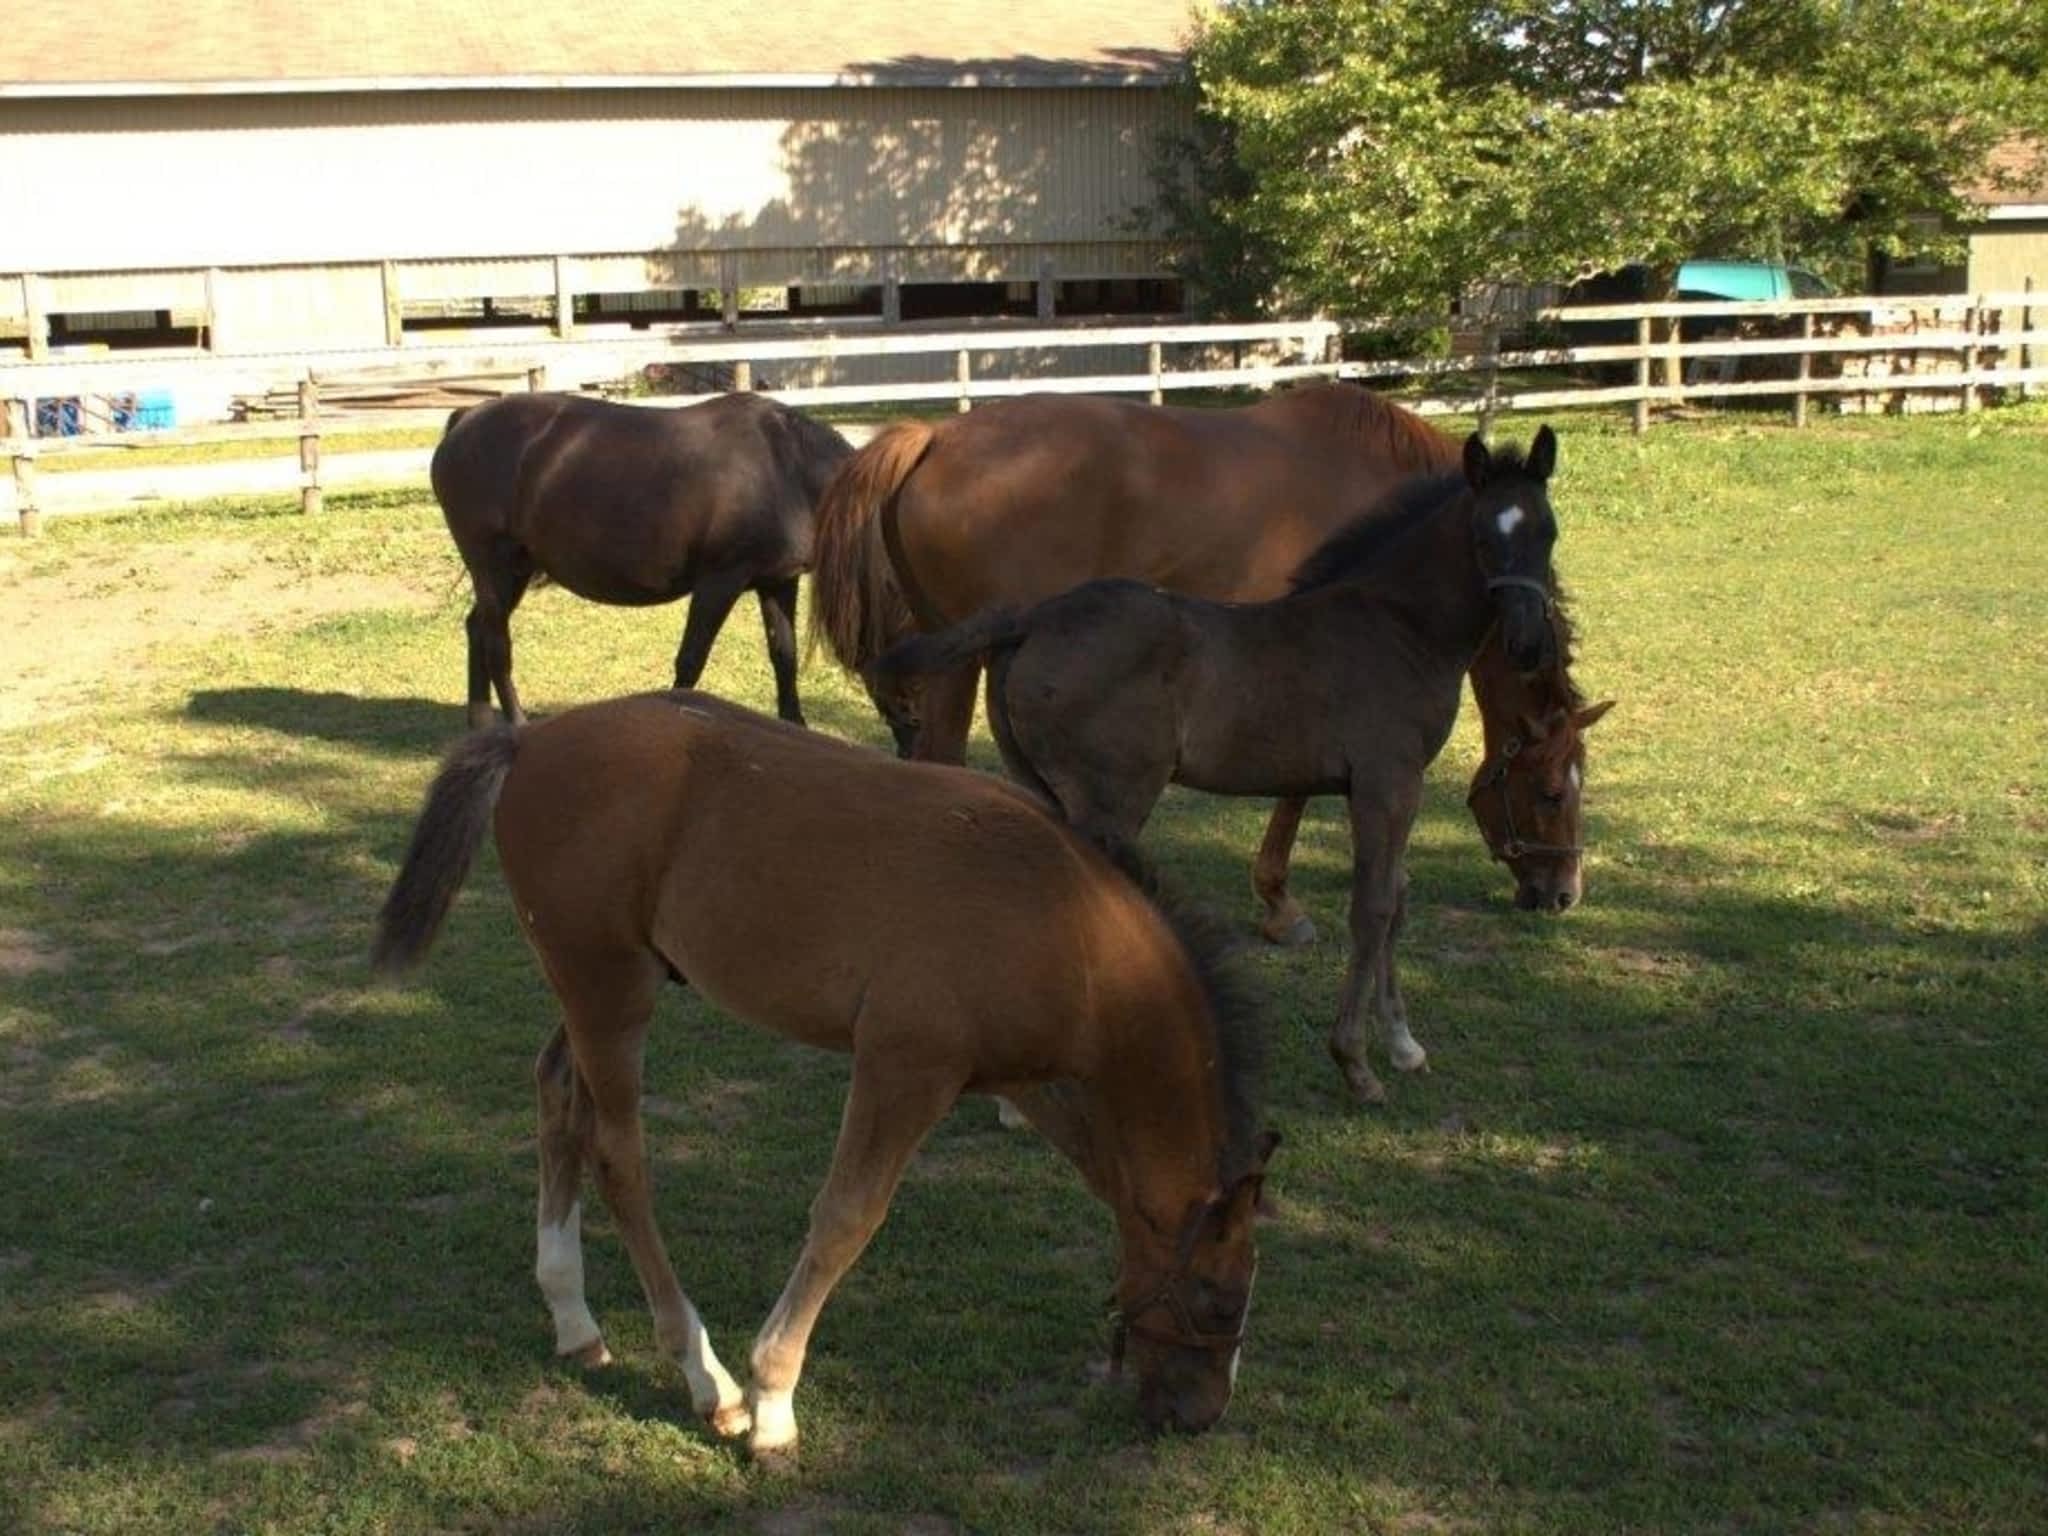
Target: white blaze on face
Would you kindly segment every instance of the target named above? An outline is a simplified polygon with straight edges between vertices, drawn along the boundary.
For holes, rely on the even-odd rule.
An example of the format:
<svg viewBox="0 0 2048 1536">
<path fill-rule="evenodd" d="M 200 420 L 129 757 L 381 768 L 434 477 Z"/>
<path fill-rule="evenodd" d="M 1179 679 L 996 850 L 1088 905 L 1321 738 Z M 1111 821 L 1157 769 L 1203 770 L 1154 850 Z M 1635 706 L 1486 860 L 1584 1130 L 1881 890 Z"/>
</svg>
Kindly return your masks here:
<svg viewBox="0 0 2048 1536">
<path fill-rule="evenodd" d="M 1508 537 L 1525 519 L 1525 511 L 1518 505 L 1511 505 L 1496 516 L 1496 525 L 1501 537 Z"/>
<path fill-rule="evenodd" d="M 1568 770 L 1568 778 L 1571 792 L 1575 795 L 1581 793 L 1583 775 L 1579 764 L 1573 763 Z"/>
</svg>

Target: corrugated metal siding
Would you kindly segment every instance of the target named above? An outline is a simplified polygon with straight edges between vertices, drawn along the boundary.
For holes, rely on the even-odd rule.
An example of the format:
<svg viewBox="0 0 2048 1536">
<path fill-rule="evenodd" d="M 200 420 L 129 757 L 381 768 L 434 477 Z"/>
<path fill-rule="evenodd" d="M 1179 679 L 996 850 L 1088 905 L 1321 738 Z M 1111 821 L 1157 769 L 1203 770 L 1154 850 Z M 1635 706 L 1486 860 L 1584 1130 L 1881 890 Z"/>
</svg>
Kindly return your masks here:
<svg viewBox="0 0 2048 1536">
<path fill-rule="evenodd" d="M 204 272 L 156 273 L 73 273 L 43 277 L 41 292 L 45 312 L 97 312 L 170 309 L 198 310 L 206 304 L 206 280 Z M 14 290 L 18 302 L 19 284 L 6 284 Z"/>
<path fill-rule="evenodd" d="M 297 268 L 261 268 L 221 271 L 215 279 L 215 328 L 218 347 L 226 351 L 254 351 L 280 347 L 303 348 L 382 345 L 386 334 L 382 276 L 377 267 L 332 268 L 301 267 Z"/>
<path fill-rule="evenodd" d="M 571 251 L 842 248 L 1126 242 L 1129 213 L 1148 198 L 1152 145 L 1178 98 L 1155 89 L 456 92 L 0 102 L 0 207 L 46 211 L 0 225 L 0 272 L 493 257 Z"/>
</svg>

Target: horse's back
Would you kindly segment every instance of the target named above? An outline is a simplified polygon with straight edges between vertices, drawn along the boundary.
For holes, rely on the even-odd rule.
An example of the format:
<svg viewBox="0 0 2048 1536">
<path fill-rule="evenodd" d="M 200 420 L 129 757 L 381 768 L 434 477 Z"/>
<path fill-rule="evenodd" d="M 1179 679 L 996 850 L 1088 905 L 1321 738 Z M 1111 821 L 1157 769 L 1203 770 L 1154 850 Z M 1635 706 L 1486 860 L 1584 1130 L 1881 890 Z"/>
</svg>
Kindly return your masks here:
<svg viewBox="0 0 2048 1536">
<path fill-rule="evenodd" d="M 899 498 L 897 536 L 910 580 L 931 608 L 952 622 L 989 606 L 1035 602 L 1095 577 L 1129 577 L 1209 598 L 1245 600 L 1279 595 L 1294 565 L 1382 488 L 1386 478 L 1360 466 L 1343 431 L 1260 406 L 1222 411 L 1161 407 L 1101 397 L 1047 395 L 1002 401 L 945 424 Z"/>
<path fill-rule="evenodd" d="M 553 939 L 579 948 L 648 946 L 726 1011 L 814 1045 L 851 1049 L 865 1013 L 917 1034 L 921 1018 L 956 1048 L 950 1020 L 976 1039 L 1015 1020 L 1016 1040 L 992 1071 L 1022 1070 L 1090 1009 L 1090 990 L 1119 954 L 1159 950 L 1157 917 L 1130 884 L 1028 795 L 986 774 L 899 760 L 769 720 L 702 694 L 674 691 L 585 706 L 528 729 L 499 803 L 498 834 L 505 873 L 537 945 Z"/>
<path fill-rule="evenodd" d="M 710 569 L 737 562 L 759 577 L 793 576 L 809 558 L 816 443 L 792 444 L 788 409 L 757 395 L 727 395 L 675 411 L 559 394 L 509 395 L 474 409 L 452 424 L 433 457 L 432 480 L 451 530 L 466 559 L 495 540 L 518 544 L 543 573 L 587 599 L 622 604 L 665 602 L 685 594 Z"/>
</svg>

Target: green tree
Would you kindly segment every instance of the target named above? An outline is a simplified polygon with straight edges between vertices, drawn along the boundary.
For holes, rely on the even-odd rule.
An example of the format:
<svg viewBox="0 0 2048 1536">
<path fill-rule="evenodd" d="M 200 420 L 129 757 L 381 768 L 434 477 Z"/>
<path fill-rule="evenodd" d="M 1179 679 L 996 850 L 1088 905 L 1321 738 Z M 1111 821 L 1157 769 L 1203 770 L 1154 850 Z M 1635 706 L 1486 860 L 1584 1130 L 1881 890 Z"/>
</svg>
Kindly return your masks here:
<svg viewBox="0 0 2048 1536">
<path fill-rule="evenodd" d="M 1200 24 L 1192 49 L 1196 127 L 1163 158 L 1160 224 L 1179 243 L 1198 304 L 1216 314 L 1309 306 L 1353 315 L 1434 312 L 1478 280 L 1563 281 L 1632 260 L 1647 260 L 1665 281 L 1690 254 L 1846 260 L 1872 243 L 1891 249 L 1914 239 L 1913 215 L 1962 216 L 1994 144 L 2047 130 L 2048 4 L 2037 0 L 1603 0 L 1234 0 Z"/>
</svg>

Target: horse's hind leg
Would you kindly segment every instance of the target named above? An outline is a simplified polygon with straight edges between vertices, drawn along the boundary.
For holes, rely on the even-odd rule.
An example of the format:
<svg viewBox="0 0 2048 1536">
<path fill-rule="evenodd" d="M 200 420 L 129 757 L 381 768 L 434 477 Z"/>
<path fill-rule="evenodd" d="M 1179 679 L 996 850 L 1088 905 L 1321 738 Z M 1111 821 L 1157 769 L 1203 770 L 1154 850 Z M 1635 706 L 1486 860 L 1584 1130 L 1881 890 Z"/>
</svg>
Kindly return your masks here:
<svg viewBox="0 0 2048 1536">
<path fill-rule="evenodd" d="M 1267 912 L 1260 925 L 1263 937 L 1277 945 L 1298 946 L 1314 942 L 1316 927 L 1288 889 L 1290 857 L 1307 802 L 1299 797 L 1277 803 L 1255 861 L 1252 876 L 1254 888 Z"/>
<path fill-rule="evenodd" d="M 753 1345 L 748 1405 L 753 1414 L 752 1450 L 759 1455 L 793 1451 L 798 1435 L 792 1401 L 813 1327 L 831 1290 L 860 1255 L 885 1215 L 904 1170 L 919 1144 L 959 1095 L 958 1079 L 922 1061 L 857 1053 L 832 1165 L 812 1208 L 808 1236 L 784 1290 Z"/>
<path fill-rule="evenodd" d="M 675 664 L 675 687 L 694 688 L 703 671 L 714 643 L 732 607 L 746 587 L 745 573 L 720 569 L 699 581 L 690 595 L 687 616 Z"/>
<path fill-rule="evenodd" d="M 797 694 L 797 648 L 795 627 L 798 595 L 798 579 L 793 576 L 760 585 L 756 590 L 764 623 L 767 647 L 776 683 L 778 716 L 800 726 L 806 724 Z"/>
<path fill-rule="evenodd" d="M 981 669 L 978 660 L 953 669 L 931 675 L 925 681 L 919 731 L 911 755 L 916 760 L 959 765 L 964 763 Z"/>
<path fill-rule="evenodd" d="M 539 1113 L 539 1184 L 536 1277 L 554 1319 L 557 1353 L 591 1366 L 607 1364 L 610 1358 L 585 1298 L 583 1254 L 580 1233 L 580 1178 L 594 1127 L 594 1108 L 587 1089 L 577 1075 L 564 1031 L 558 1029 L 537 1059 L 535 1073 Z"/>
<path fill-rule="evenodd" d="M 698 1313 L 680 1287 L 655 1223 L 640 1115 L 642 1052 L 656 992 L 666 973 L 664 963 L 648 952 L 578 956 L 571 966 L 559 952 L 549 952 L 547 969 L 567 1013 L 566 1033 L 594 1115 L 590 1144 L 599 1185 L 631 1258 L 652 1313 L 658 1347 L 677 1360 L 688 1384 L 693 1410 L 723 1436 L 745 1432 L 748 1421 L 740 1389 L 715 1354 Z"/>
<path fill-rule="evenodd" d="M 509 622 L 532 578 L 532 558 L 518 545 L 499 544 L 481 559 L 468 562 L 476 597 L 466 621 L 469 668 L 468 719 L 471 729 L 480 729 L 494 723 L 489 698 L 494 685 L 508 722 L 519 725 L 525 718 L 512 679 Z"/>
</svg>

